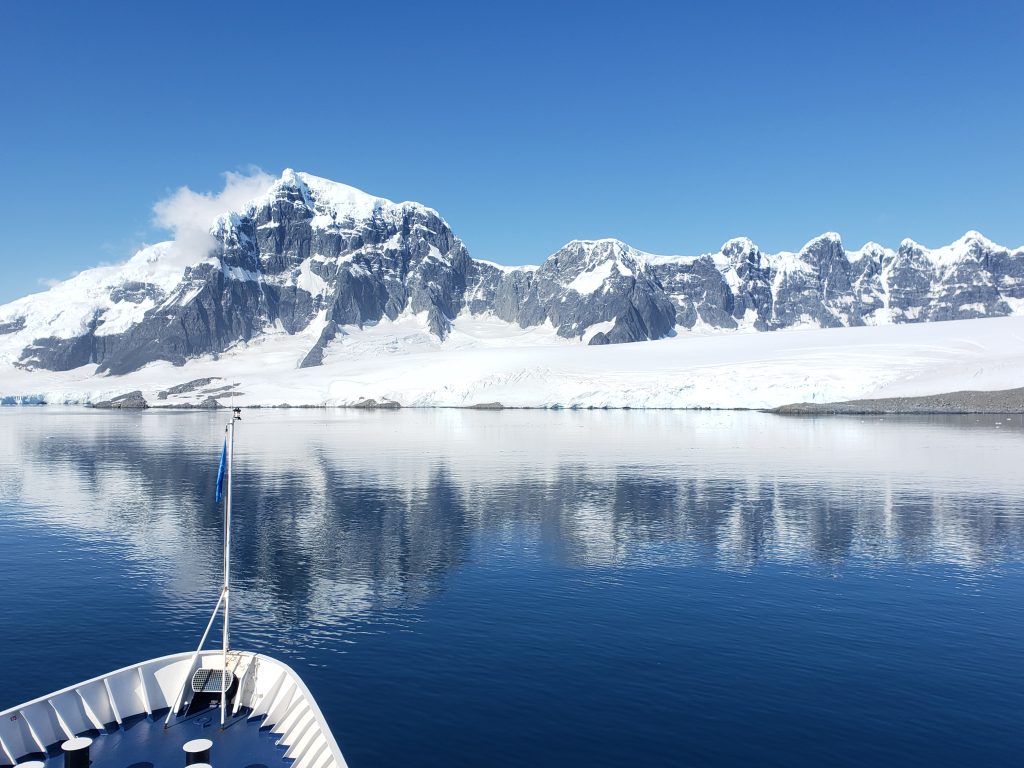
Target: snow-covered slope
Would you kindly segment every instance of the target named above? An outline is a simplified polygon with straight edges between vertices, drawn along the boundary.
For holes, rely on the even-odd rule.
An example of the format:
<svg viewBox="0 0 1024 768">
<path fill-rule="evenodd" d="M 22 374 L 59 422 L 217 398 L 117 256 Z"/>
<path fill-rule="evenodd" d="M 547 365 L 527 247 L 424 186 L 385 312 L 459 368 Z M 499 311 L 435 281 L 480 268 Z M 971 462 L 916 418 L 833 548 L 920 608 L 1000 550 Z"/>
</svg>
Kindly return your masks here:
<svg viewBox="0 0 1024 768">
<path fill-rule="evenodd" d="M 684 336 L 624 345 L 588 346 L 561 339 L 551 325 L 509 332 L 509 325 L 492 318 L 459 317 L 443 343 L 423 328 L 424 318 L 408 317 L 345 333 L 331 346 L 320 366 L 302 369 L 295 366 L 310 338 L 279 332 L 239 346 L 220 356 L 190 361 L 182 368 L 161 361 L 124 376 L 96 377 L 88 366 L 70 372 L 26 371 L 7 367 L 0 375 L 0 389 L 10 401 L 93 402 L 138 389 L 152 405 L 196 404 L 212 396 L 225 405 L 354 405 L 366 400 L 390 400 L 405 406 L 468 406 L 494 402 L 521 407 L 620 407 L 695 408 L 772 407 L 794 402 L 825 402 L 872 397 L 930 394 L 965 389 L 1000 389 L 1024 386 L 1024 317 L 750 334 Z M 173 386 L 209 378 L 178 393 Z"/>
<path fill-rule="evenodd" d="M 165 257 L 171 242 L 164 242 L 142 249 L 124 264 L 103 266 L 85 271 L 38 294 L 33 294 L 0 307 L 0 344 L 0 358 L 5 362 L 15 362 L 23 345 L 42 335 L 64 338 L 73 338 L 84 334 L 93 326 L 99 335 L 123 332 L 136 323 L 180 282 L 184 270 L 168 263 Z"/>
<path fill-rule="evenodd" d="M 788 341 L 755 333 L 755 340 L 724 341 L 728 332 L 842 328 L 1009 316 L 1024 312 L 1024 249 L 1008 250 L 971 231 L 953 244 L 932 250 L 906 239 L 896 251 L 872 243 L 846 252 L 837 233 L 823 233 L 795 252 L 763 253 L 749 238 L 730 239 L 718 252 L 696 256 L 656 256 L 613 239 L 571 241 L 536 267 L 507 267 L 474 259 L 437 211 L 414 202 L 396 203 L 326 179 L 288 170 L 249 200 L 215 217 L 199 245 L 183 238 L 145 248 L 125 264 L 88 270 L 46 291 L 0 307 L 0 394 L 9 397 L 47 392 L 59 399 L 127 389 L 128 382 L 179 384 L 185 378 L 227 377 L 228 365 L 254 365 L 310 394 L 262 398 L 260 402 L 321 402 L 356 397 L 346 388 L 324 392 L 324 382 L 339 371 L 395 370 L 389 389 L 405 403 L 460 403 L 493 386 L 474 383 L 459 394 L 424 383 L 409 390 L 396 360 L 428 350 L 449 364 L 505 370 L 490 355 L 517 362 L 519 381 L 545 381 L 527 397 L 522 385 L 505 398 L 524 404 L 682 403 L 708 406 L 705 396 L 635 394 L 651 384 L 643 376 L 674 356 L 700 355 L 704 345 L 735 350 L 793 350 Z M 605 370 L 603 359 L 639 366 L 627 399 L 612 397 L 607 386 L 596 387 L 601 397 L 551 382 L 562 364 L 577 358 L 587 371 Z M 652 352 L 585 353 L 579 347 L 666 340 Z M 827 336 L 811 344 L 841 344 L 840 336 Z M 917 338 L 914 334 L 893 333 L 892 339 Z M 698 339 L 707 333 L 722 338 L 713 342 Z M 937 339 L 956 330 L 936 329 Z"/>
</svg>

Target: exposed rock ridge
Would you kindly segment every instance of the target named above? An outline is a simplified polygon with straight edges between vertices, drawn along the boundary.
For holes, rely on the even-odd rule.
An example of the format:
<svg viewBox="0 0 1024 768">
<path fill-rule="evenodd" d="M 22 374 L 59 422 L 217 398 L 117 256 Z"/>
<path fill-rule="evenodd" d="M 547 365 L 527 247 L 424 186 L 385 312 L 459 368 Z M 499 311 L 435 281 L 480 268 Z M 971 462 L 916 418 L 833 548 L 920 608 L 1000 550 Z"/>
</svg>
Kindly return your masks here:
<svg viewBox="0 0 1024 768">
<path fill-rule="evenodd" d="M 990 317 L 1024 311 L 1024 249 L 1009 250 L 972 231 L 949 246 L 930 250 L 908 239 L 895 251 L 872 243 L 848 252 L 835 232 L 817 236 L 796 252 L 765 254 L 747 237 L 727 241 L 718 252 L 694 257 L 663 257 L 647 254 L 614 239 L 571 241 L 536 268 L 509 268 L 474 259 L 438 212 L 417 203 L 394 203 L 341 184 L 288 170 L 261 197 L 217 219 L 211 231 L 218 245 L 212 254 L 196 254 L 192 266 L 176 271 L 167 266 L 168 243 L 143 250 L 119 271 L 107 267 L 88 271 L 50 291 L 0 307 L 0 359 L 28 368 L 63 370 L 94 364 L 100 373 L 122 374 L 160 360 L 180 365 L 192 357 L 217 354 L 269 334 L 305 334 L 310 344 L 296 367 L 320 366 L 331 343 L 351 329 L 415 314 L 434 336 L 444 341 L 459 315 L 490 315 L 525 328 L 550 323 L 560 336 L 596 345 L 663 338 L 680 330 L 772 330 L 796 327 L 832 327 Z"/>
</svg>

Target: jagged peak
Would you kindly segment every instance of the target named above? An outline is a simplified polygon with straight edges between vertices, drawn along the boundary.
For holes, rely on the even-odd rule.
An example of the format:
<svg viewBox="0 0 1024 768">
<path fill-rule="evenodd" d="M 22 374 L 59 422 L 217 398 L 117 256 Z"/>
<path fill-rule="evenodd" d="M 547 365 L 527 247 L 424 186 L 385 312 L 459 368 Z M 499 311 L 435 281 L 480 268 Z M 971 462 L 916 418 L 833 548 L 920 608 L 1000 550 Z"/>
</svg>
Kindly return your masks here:
<svg viewBox="0 0 1024 768">
<path fill-rule="evenodd" d="M 996 243 L 977 230 L 967 230 L 961 237 L 947 245 L 939 246 L 939 248 L 944 248 L 968 244 L 976 243 L 986 247 L 998 249 L 1005 249 L 1005 247 Z M 932 250 L 912 238 L 906 238 L 901 241 L 900 246 L 913 247 L 920 248 L 926 250 Z"/>
<path fill-rule="evenodd" d="M 277 184 L 299 186 L 302 182 L 298 173 L 293 169 L 289 167 L 284 169 L 281 175 L 277 181 Z"/>
<path fill-rule="evenodd" d="M 800 250 L 801 253 L 806 251 L 819 243 L 825 242 L 834 243 L 842 247 L 842 240 L 840 235 L 832 230 L 821 234 L 813 238 L 803 245 L 803 246 Z"/>
<path fill-rule="evenodd" d="M 624 250 L 636 250 L 618 238 L 608 238 L 586 239 L 574 239 L 566 243 L 558 250 L 564 250 L 572 248 L 581 248 L 585 250 L 590 251 L 599 246 L 607 246 Z"/>
<path fill-rule="evenodd" d="M 739 249 L 746 252 L 759 250 L 759 247 L 748 237 L 744 236 L 740 236 L 729 239 L 721 246 L 720 251 L 725 253 Z"/>
<path fill-rule="evenodd" d="M 311 209 L 334 218 L 357 220 L 372 217 L 375 213 L 385 210 L 397 210 L 413 208 L 440 217 L 436 210 L 415 201 L 395 202 L 385 197 L 374 195 L 356 187 L 306 172 L 285 168 L 266 194 L 249 202 L 245 209 L 250 210 L 264 204 L 286 190 L 296 190 L 300 192 Z"/>
<path fill-rule="evenodd" d="M 553 256 L 566 251 L 572 251 L 581 252 L 586 256 L 588 263 L 610 259 L 618 260 L 627 259 L 639 264 L 648 262 L 652 255 L 639 250 L 616 238 L 601 238 L 592 240 L 575 239 L 562 246 Z"/>
<path fill-rule="evenodd" d="M 851 264 L 859 262 L 865 258 L 871 258 L 879 261 L 885 258 L 894 256 L 894 251 L 874 241 L 867 241 L 860 249 L 854 250 L 846 251 L 847 258 Z"/>
<path fill-rule="evenodd" d="M 299 191 L 311 207 L 333 211 L 338 214 L 349 214 L 353 218 L 363 218 L 370 215 L 379 208 L 394 206 L 393 202 L 385 198 L 372 195 L 352 186 L 288 168 L 284 171 L 270 191 L 274 196 L 283 190 L 292 189 Z"/>
<path fill-rule="evenodd" d="M 1001 246 L 996 244 L 977 231 L 971 230 L 949 245 L 925 251 L 927 256 L 936 269 L 950 269 L 961 263 L 969 261 L 976 261 L 980 255 L 979 251 L 1006 250 Z"/>
<path fill-rule="evenodd" d="M 865 253 L 876 252 L 884 252 L 889 250 L 882 245 L 874 241 L 868 241 L 858 250 Z"/>
<path fill-rule="evenodd" d="M 750 238 L 743 236 L 729 239 L 721 246 L 720 251 L 721 256 L 711 255 L 712 260 L 717 264 L 722 257 L 731 268 L 738 268 L 742 263 L 750 261 L 755 262 L 760 262 L 760 249 Z"/>
<path fill-rule="evenodd" d="M 986 237 L 981 233 L 975 230 L 969 230 L 952 245 L 963 245 L 978 244 L 987 248 L 1003 249 L 998 245 Z"/>
</svg>

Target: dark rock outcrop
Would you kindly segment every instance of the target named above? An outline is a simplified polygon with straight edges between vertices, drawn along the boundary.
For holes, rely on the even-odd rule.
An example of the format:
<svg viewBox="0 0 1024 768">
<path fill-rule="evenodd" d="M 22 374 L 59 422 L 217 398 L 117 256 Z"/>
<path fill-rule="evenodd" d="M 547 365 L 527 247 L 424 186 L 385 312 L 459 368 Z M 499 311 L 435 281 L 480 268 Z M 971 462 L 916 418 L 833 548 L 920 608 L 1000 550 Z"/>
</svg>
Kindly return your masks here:
<svg viewBox="0 0 1024 768">
<path fill-rule="evenodd" d="M 114 409 L 137 410 L 145 409 L 149 407 L 148 403 L 143 396 L 141 391 L 136 390 L 132 392 L 126 393 L 115 397 L 109 400 L 97 402 L 92 404 L 92 408 L 103 409 Z"/>
<path fill-rule="evenodd" d="M 26 324 L 25 318 L 22 315 L 6 322 L 0 322 L 0 335 L 4 335 L 17 332 L 23 330 Z"/>
<path fill-rule="evenodd" d="M 395 401 L 385 398 L 378 400 L 370 398 L 362 400 L 348 407 L 363 409 L 397 409 L 401 408 L 401 404 Z"/>
<path fill-rule="evenodd" d="M 210 377 L 191 380 L 178 385 L 171 386 L 165 390 L 158 392 L 158 399 L 165 400 L 170 396 L 190 393 L 208 386 L 219 379 Z"/>
</svg>

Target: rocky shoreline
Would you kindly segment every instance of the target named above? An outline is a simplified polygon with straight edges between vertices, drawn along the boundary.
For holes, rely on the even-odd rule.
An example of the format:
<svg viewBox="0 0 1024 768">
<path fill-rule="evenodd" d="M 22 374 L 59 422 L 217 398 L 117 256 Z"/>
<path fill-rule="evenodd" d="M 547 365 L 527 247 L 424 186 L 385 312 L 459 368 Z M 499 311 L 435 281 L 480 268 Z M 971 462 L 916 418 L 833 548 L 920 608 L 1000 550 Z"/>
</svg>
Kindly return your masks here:
<svg viewBox="0 0 1024 768">
<path fill-rule="evenodd" d="M 795 403 L 761 411 L 767 413 L 783 415 L 915 415 L 998 414 L 1024 414 L 1024 387 L 994 391 L 960 391 L 924 396 L 869 399 L 827 403 Z M 174 410 L 215 409 L 229 407 L 209 395 L 202 403 L 187 403 L 150 405 L 137 390 L 90 406 L 99 409 L 148 409 Z M 408 407 L 387 398 L 365 399 L 349 405 L 293 405 L 287 404 L 246 406 L 250 408 L 316 408 L 397 409 Z M 498 401 L 460 406 L 468 410 L 505 410 L 510 408 Z M 634 410 L 634 408 L 569 408 L 553 405 L 524 409 L 559 410 Z M 753 410 L 742 408 L 717 409 L 699 408 L 659 409 L 660 410 Z"/>
<path fill-rule="evenodd" d="M 993 391 L 960 391 L 926 396 L 867 399 L 829 403 L 806 403 L 790 404 L 766 411 L 786 415 L 891 415 L 914 414 L 929 415 L 952 414 L 1015 414 L 1024 413 L 1024 387 L 1012 389 Z"/>
<path fill-rule="evenodd" d="M 703 406 L 656 408 L 654 410 L 753 410 L 782 415 L 857 415 L 1024 414 L 1024 387 L 999 390 L 965 390 L 922 396 L 896 397 L 821 403 L 813 402 L 794 403 L 772 408 L 719 408 Z M 140 390 L 133 390 L 104 400 L 81 403 L 87 407 L 110 410 L 212 410 L 231 407 L 234 396 L 244 396 L 236 384 L 213 378 L 201 378 L 156 391 L 154 403 Z M 648 410 L 640 406 L 563 405 L 556 403 L 531 406 L 511 406 L 498 401 L 478 401 L 461 405 L 409 406 L 385 396 L 364 397 L 352 402 L 337 404 L 318 403 L 292 404 L 286 402 L 250 404 L 246 408 L 286 409 L 291 408 L 341 408 L 394 410 L 405 408 L 441 407 L 474 410 L 532 409 L 537 410 Z M 42 398 L 13 401 L 3 397 L 2 403 L 8 405 L 46 405 Z"/>
</svg>

